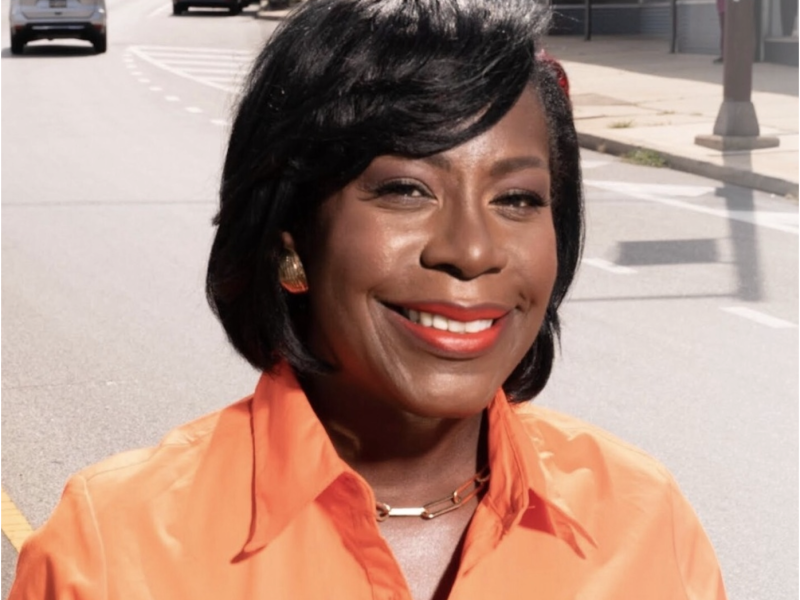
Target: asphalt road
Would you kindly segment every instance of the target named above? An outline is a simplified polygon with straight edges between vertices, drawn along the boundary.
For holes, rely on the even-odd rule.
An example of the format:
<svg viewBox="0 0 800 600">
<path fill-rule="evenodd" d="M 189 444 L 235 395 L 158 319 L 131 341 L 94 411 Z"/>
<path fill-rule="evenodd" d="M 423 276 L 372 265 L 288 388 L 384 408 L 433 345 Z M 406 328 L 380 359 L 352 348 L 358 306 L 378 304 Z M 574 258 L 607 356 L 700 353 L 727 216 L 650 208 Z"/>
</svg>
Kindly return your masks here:
<svg viewBox="0 0 800 600">
<path fill-rule="evenodd" d="M 8 49 L 7 4 L 2 4 L 2 366 L 2 486 L 35 527 L 47 520 L 68 475 L 113 453 L 156 443 L 171 428 L 250 394 L 258 375 L 231 351 L 204 301 L 203 281 L 220 168 L 234 95 L 253 53 L 274 28 L 274 23 L 253 18 L 255 6 L 234 18 L 212 11 L 173 18 L 166 0 L 109 1 L 109 52 L 98 56 L 79 42 L 39 43 L 13 59 Z M 690 175 L 626 164 L 613 157 L 584 153 L 588 222 L 587 248 L 577 284 L 564 310 L 563 355 L 540 402 L 600 425 L 656 456 L 672 470 L 716 546 L 731 600 L 786 600 L 798 598 L 798 211 L 795 203 Z M 16 554 L 6 538 L 2 541 L 3 597 L 7 596 Z"/>
</svg>

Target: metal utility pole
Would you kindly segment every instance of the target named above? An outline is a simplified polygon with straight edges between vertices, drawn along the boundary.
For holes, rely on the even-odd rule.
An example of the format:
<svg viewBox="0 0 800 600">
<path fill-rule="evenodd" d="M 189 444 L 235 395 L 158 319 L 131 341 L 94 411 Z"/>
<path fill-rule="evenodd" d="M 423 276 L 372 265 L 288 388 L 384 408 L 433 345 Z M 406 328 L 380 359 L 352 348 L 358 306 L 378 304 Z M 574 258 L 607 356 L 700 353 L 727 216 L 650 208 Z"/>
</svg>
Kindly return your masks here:
<svg viewBox="0 0 800 600">
<path fill-rule="evenodd" d="M 584 0 L 584 7 L 585 11 L 584 18 L 584 37 L 585 41 L 591 40 L 592 30 L 592 0 Z"/>
<path fill-rule="evenodd" d="M 779 142 L 777 137 L 760 136 L 760 130 L 754 106 L 751 100 L 752 86 L 752 73 L 755 44 L 755 0 L 727 0 L 725 22 L 723 58 L 724 62 L 723 83 L 723 101 L 717 117 L 712 135 L 704 135 L 696 136 L 695 143 L 718 150 L 747 150 L 777 146 Z"/>
<path fill-rule="evenodd" d="M 670 53 L 676 53 L 677 43 L 678 28 L 677 23 L 678 16 L 677 5 L 677 0 L 671 0 L 670 4 L 671 22 L 671 30 Z"/>
</svg>

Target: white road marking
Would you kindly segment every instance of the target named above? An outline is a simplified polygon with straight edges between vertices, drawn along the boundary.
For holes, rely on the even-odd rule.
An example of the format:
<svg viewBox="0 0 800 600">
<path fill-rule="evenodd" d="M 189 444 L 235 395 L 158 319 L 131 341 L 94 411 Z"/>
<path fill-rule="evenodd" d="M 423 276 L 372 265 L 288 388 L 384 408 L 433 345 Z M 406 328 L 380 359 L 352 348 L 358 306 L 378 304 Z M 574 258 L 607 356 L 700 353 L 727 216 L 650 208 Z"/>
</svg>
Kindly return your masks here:
<svg viewBox="0 0 800 600">
<path fill-rule="evenodd" d="M 142 73 L 138 71 L 132 71 L 131 74 L 133 76 L 137 76 L 137 77 L 142 75 Z"/>
<path fill-rule="evenodd" d="M 224 127 L 229 125 L 228 121 L 221 119 L 212 119 L 210 122 L 215 125 Z"/>
<path fill-rule="evenodd" d="M 704 206 L 676 199 L 676 197 L 691 198 L 713 193 L 716 188 L 709 186 L 690 186 L 631 183 L 615 181 L 603 181 L 584 179 L 586 185 L 636 198 L 682 209 L 738 221 L 798 235 L 798 212 L 775 212 L 731 210 Z"/>
<path fill-rule="evenodd" d="M 602 258 L 582 258 L 582 263 L 616 274 L 632 274 L 637 273 L 635 269 L 629 267 L 618 265 Z"/>
<path fill-rule="evenodd" d="M 131 46 L 130 52 L 158 68 L 191 81 L 229 93 L 235 93 L 240 91 L 242 83 L 248 72 L 254 53 L 247 51 L 217 49 L 151 46 Z"/>
<path fill-rule="evenodd" d="M 583 170 L 587 170 L 597 168 L 608 165 L 612 161 L 598 160 L 592 160 L 586 159 L 588 160 L 581 160 L 580 165 Z"/>
<path fill-rule="evenodd" d="M 147 84 L 145 83 L 150 83 L 150 80 L 145 78 L 140 78 L 138 81 L 141 83 Z"/>
<path fill-rule="evenodd" d="M 176 102 L 180 100 L 181 99 L 177 96 L 171 95 L 170 96 L 166 96 L 165 99 L 170 102 Z"/>
<path fill-rule="evenodd" d="M 189 106 L 191 107 L 186 107 L 185 110 L 191 113 L 195 113 L 195 114 L 204 112 L 201 109 L 197 107 Z"/>
<path fill-rule="evenodd" d="M 148 89 L 151 91 L 158 92 L 158 91 L 162 91 L 162 88 L 158 86 L 152 86 Z"/>
<path fill-rule="evenodd" d="M 163 13 L 170 11 L 172 7 L 171 3 L 168 2 L 163 5 L 150 12 L 147 16 L 147 18 L 152 18 L 157 16 Z"/>
<path fill-rule="evenodd" d="M 211 54 L 238 55 L 254 56 L 253 51 L 242 50 L 201 47 L 158 46 L 132 46 L 129 51 L 136 53 L 142 49 L 153 52 L 170 53 L 182 53 L 187 52 L 194 53 L 199 52 Z"/>
<path fill-rule="evenodd" d="M 721 307 L 723 311 L 748 319 L 760 324 L 777 329 L 796 328 L 796 324 L 747 307 L 739 306 Z"/>
</svg>

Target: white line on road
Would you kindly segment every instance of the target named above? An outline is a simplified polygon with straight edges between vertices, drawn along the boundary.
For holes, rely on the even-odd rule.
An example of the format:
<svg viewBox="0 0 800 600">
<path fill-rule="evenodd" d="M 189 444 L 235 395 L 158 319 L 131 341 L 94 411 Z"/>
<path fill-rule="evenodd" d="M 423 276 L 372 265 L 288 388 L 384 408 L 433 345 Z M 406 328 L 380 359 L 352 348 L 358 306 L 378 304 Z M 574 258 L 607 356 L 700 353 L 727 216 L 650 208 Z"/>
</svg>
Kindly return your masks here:
<svg viewBox="0 0 800 600">
<path fill-rule="evenodd" d="M 178 54 L 170 56 L 152 53 L 149 55 L 160 60 L 168 60 L 170 64 L 178 65 L 182 66 L 187 65 L 205 65 L 209 64 L 223 66 L 232 64 L 242 68 L 249 66 L 250 58 L 238 57 L 222 55 L 214 55 Z"/>
<path fill-rule="evenodd" d="M 580 164 L 582 169 L 587 170 L 609 165 L 611 161 L 585 159 L 587 160 L 581 160 Z"/>
<path fill-rule="evenodd" d="M 760 324 L 777 329 L 796 328 L 796 324 L 747 307 L 739 306 L 721 307 L 723 311 L 748 319 Z"/>
<path fill-rule="evenodd" d="M 195 114 L 204 112 L 201 109 L 197 107 L 189 106 L 191 107 L 186 107 L 185 110 L 191 113 L 195 113 Z"/>
<path fill-rule="evenodd" d="M 654 202 L 677 208 L 747 223 L 797 235 L 798 234 L 797 213 L 760 211 L 731 210 L 723 208 L 713 208 L 675 199 L 675 197 L 697 197 L 712 193 L 715 188 L 708 186 L 690 186 L 632 183 L 616 181 L 603 181 L 584 179 L 585 185 L 599 188 L 608 191 L 620 193 L 637 199 Z"/>
<path fill-rule="evenodd" d="M 143 84 L 150 83 L 150 80 L 145 78 L 140 78 L 139 81 L 141 83 L 145 83 Z"/>
<path fill-rule="evenodd" d="M 193 52 L 216 54 L 228 54 L 235 55 L 254 56 L 253 51 L 214 48 L 194 47 L 160 46 L 133 46 L 130 50 L 135 53 L 144 50 L 150 53 L 174 53 Z"/>
<path fill-rule="evenodd" d="M 166 96 L 165 99 L 170 102 L 176 102 L 180 100 L 181 99 L 177 96 L 171 95 L 170 96 Z"/>
<path fill-rule="evenodd" d="M 629 267 L 618 265 L 602 258 L 584 258 L 582 262 L 591 266 L 616 274 L 632 274 L 637 273 L 635 269 Z"/>
<path fill-rule="evenodd" d="M 137 47 L 131 47 L 131 51 L 139 57 L 157 67 L 173 74 L 190 80 L 202 85 L 206 85 L 222 91 L 230 93 L 238 91 L 237 87 L 233 86 L 228 86 L 216 84 L 194 76 L 179 69 L 176 69 L 163 62 L 156 59 Z"/>
<path fill-rule="evenodd" d="M 210 122 L 215 125 L 224 127 L 229 125 L 228 121 L 221 119 L 212 119 Z"/>
<path fill-rule="evenodd" d="M 154 10 L 150 12 L 147 16 L 148 18 L 152 18 L 169 11 L 171 8 L 171 3 L 165 3 L 164 5 L 160 6 Z"/>
<path fill-rule="evenodd" d="M 152 86 L 148 89 L 151 91 L 158 92 L 158 91 L 162 91 L 162 88 L 158 86 Z"/>
<path fill-rule="evenodd" d="M 137 77 L 142 75 L 143 74 L 139 71 L 132 71 L 131 74 L 132 76 L 136 76 Z"/>
</svg>

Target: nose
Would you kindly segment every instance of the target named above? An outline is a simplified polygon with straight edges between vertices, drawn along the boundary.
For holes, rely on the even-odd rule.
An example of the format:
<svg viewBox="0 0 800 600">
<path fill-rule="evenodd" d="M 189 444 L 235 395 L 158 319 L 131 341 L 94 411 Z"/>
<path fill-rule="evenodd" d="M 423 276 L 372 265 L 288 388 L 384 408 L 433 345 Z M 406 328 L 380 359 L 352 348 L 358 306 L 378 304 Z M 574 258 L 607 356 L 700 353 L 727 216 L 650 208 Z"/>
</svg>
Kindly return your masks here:
<svg viewBox="0 0 800 600">
<path fill-rule="evenodd" d="M 461 280 L 467 281 L 486 274 L 499 273 L 506 266 L 507 254 L 498 225 L 493 222 L 493 215 L 489 214 L 487 207 L 469 206 L 459 202 L 439 211 L 434 218 L 434 225 L 420 257 L 422 267 L 443 271 Z"/>
</svg>

